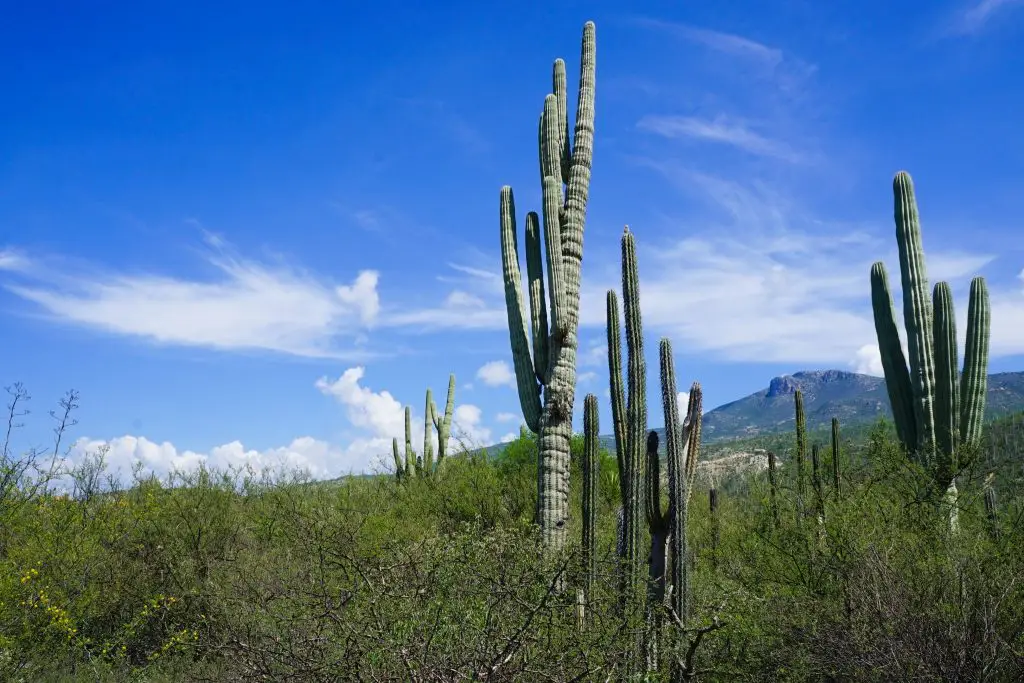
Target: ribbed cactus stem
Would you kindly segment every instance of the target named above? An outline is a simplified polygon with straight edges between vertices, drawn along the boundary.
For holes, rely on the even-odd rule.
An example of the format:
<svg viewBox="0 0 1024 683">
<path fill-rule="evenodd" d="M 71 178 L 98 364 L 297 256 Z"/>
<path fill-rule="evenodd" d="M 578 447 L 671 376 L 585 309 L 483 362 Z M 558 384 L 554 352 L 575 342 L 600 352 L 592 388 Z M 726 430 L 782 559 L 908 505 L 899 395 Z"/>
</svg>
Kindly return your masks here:
<svg viewBox="0 0 1024 683">
<path fill-rule="evenodd" d="M 397 438 L 393 438 L 392 447 L 393 445 L 393 455 L 395 467 L 395 472 L 396 480 L 401 481 L 404 474 L 404 466 L 402 458 L 399 451 L 399 447 Z"/>
<path fill-rule="evenodd" d="M 947 282 L 937 282 L 933 291 L 933 327 L 935 382 L 934 415 L 936 446 L 936 462 L 937 475 L 940 482 L 951 482 L 956 470 L 955 453 L 959 447 L 960 429 L 959 364 L 957 354 L 956 324 L 951 290 Z"/>
<path fill-rule="evenodd" d="M 832 460 L 833 486 L 835 498 L 837 499 L 841 498 L 841 451 L 840 424 L 838 418 L 833 417 L 831 421 L 831 438 Z"/>
<path fill-rule="evenodd" d="M 582 532 L 583 569 L 585 580 L 585 595 L 589 598 L 593 593 L 593 587 L 596 581 L 596 526 L 598 498 L 597 493 L 599 451 L 599 418 L 597 396 L 588 393 L 584 401 L 584 444 L 582 466 L 583 485 L 582 498 L 583 517 Z"/>
<path fill-rule="evenodd" d="M 699 454 L 699 440 L 694 441 L 693 434 L 699 435 L 702 409 L 701 388 L 696 382 L 691 386 L 687 416 L 680 426 L 672 345 L 668 339 L 662 339 L 659 345 L 659 353 L 662 401 L 664 412 L 669 491 L 671 577 L 672 587 L 671 608 L 677 619 L 685 624 L 688 618 L 690 595 L 687 534 L 688 502 L 692 481 L 686 474 L 695 470 L 695 462 Z"/>
<path fill-rule="evenodd" d="M 584 25 L 581 53 L 580 79 L 573 141 L 569 141 L 564 63 L 556 62 L 553 71 L 553 93 L 546 97 L 539 129 L 540 165 L 543 196 L 543 218 L 527 217 L 527 265 L 531 314 L 528 326 L 521 283 L 514 200 L 511 187 L 502 187 L 500 202 L 500 232 L 503 275 L 510 339 L 521 407 L 528 426 L 538 435 L 538 520 L 546 547 L 560 549 L 566 540 L 569 484 L 569 458 L 575 383 L 581 259 L 593 148 L 596 47 L 594 23 Z M 539 230 L 543 225 L 546 268 L 541 266 Z M 547 301 L 542 293 L 546 283 Z"/>
<path fill-rule="evenodd" d="M 983 489 L 984 495 L 984 505 L 989 533 L 994 540 L 999 540 L 1000 534 L 998 512 L 998 503 L 993 481 L 995 476 L 991 473 L 985 480 Z"/>
<path fill-rule="evenodd" d="M 407 479 L 416 475 L 416 456 L 413 450 L 412 445 L 411 412 L 411 406 L 406 406 L 404 411 L 405 433 L 405 468 Z"/>
<path fill-rule="evenodd" d="M 713 487 L 709 489 L 709 511 L 711 523 L 711 563 L 713 568 L 717 570 L 718 564 L 718 549 L 720 541 L 719 499 L 717 489 Z"/>
<path fill-rule="evenodd" d="M 804 409 L 802 391 L 798 390 L 794 394 L 795 406 L 796 442 L 795 454 L 796 472 L 796 484 L 798 513 L 802 514 L 806 498 L 806 419 Z"/>
<path fill-rule="evenodd" d="M 925 464 L 932 463 L 935 444 L 934 402 L 935 385 L 934 345 L 932 335 L 932 310 L 923 250 L 919 217 L 912 181 L 908 173 L 898 172 L 893 181 L 895 223 L 901 274 L 913 404 L 917 433 L 917 449 Z"/>
<path fill-rule="evenodd" d="M 626 474 L 628 467 L 626 460 L 625 393 L 622 376 L 621 343 L 621 329 L 619 321 L 619 310 L 617 298 L 614 290 L 608 290 L 606 298 L 608 366 L 609 364 L 610 394 L 617 464 L 619 473 L 620 499 L 624 502 L 628 497 L 628 486 Z"/>
<path fill-rule="evenodd" d="M 990 334 L 990 314 L 989 298 L 986 284 L 984 278 L 976 277 L 971 281 L 968 309 L 964 369 L 961 379 L 961 416 L 960 423 L 962 444 L 975 447 L 980 443 L 984 416 L 987 388 L 987 377 Z"/>
<path fill-rule="evenodd" d="M 625 502 L 626 548 L 626 559 L 633 585 L 639 582 L 639 569 L 642 558 L 642 523 L 644 472 L 644 442 L 647 424 L 646 395 L 646 369 L 643 346 L 643 336 L 639 294 L 638 268 L 636 259 L 634 238 L 627 226 L 622 237 L 622 272 L 623 306 L 628 357 L 627 368 L 627 387 L 625 433 L 625 448 L 627 464 L 627 498 Z"/>
<path fill-rule="evenodd" d="M 776 464 L 776 454 L 770 450 L 767 454 L 767 465 L 769 484 L 769 511 L 775 528 L 779 528 L 778 494 L 778 488 Z"/>
<path fill-rule="evenodd" d="M 916 458 L 917 428 L 910 377 L 898 330 L 895 307 L 888 280 L 887 272 L 882 262 L 876 262 L 871 268 L 871 283 L 872 305 L 876 332 L 886 385 L 898 437 L 912 457 Z"/>
<path fill-rule="evenodd" d="M 812 483 L 815 494 L 815 512 L 820 518 L 824 513 L 824 496 L 823 481 L 821 475 L 820 455 L 818 444 L 813 444 L 811 450 L 812 472 Z"/>
<path fill-rule="evenodd" d="M 424 440 L 422 456 L 423 466 L 423 472 L 420 473 L 426 475 L 433 471 L 433 452 L 431 435 L 433 420 L 434 404 L 431 391 L 428 387 L 426 391 L 424 425 Z"/>
<path fill-rule="evenodd" d="M 447 447 L 450 435 L 451 424 L 454 408 L 454 398 L 456 379 L 454 373 L 450 373 L 445 410 L 443 418 L 439 418 L 435 404 L 431 404 L 432 421 L 438 436 L 438 446 L 436 462 L 436 468 L 440 469 L 443 460 L 447 453 Z"/>
</svg>

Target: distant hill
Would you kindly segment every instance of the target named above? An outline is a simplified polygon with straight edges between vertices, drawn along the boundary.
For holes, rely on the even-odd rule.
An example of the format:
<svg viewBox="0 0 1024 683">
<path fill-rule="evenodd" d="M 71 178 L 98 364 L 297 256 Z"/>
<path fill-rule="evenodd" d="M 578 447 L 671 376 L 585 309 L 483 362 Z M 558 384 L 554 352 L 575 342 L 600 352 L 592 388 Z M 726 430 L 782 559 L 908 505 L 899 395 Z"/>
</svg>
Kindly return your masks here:
<svg viewBox="0 0 1024 683">
<path fill-rule="evenodd" d="M 881 416 L 892 418 L 883 378 L 838 370 L 813 370 L 773 378 L 766 389 L 708 411 L 703 418 L 703 440 L 709 444 L 755 437 L 794 429 L 794 406 L 793 395 L 799 388 L 803 393 L 806 417 L 811 430 L 828 426 L 832 417 L 838 417 L 844 428 L 874 422 Z M 1024 372 L 989 374 L 986 410 L 986 420 L 1024 410 Z M 613 435 L 602 435 L 601 441 L 606 447 L 614 448 Z M 504 445 L 494 445 L 486 449 L 491 457 L 500 452 Z"/>
</svg>

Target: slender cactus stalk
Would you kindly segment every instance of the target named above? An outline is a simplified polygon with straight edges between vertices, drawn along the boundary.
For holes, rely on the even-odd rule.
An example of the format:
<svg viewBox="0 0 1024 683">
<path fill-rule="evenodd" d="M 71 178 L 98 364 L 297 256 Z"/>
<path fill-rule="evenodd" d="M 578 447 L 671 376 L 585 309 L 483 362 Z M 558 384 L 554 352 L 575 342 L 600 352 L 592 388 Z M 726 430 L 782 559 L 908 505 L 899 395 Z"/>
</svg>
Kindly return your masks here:
<svg viewBox="0 0 1024 683">
<path fill-rule="evenodd" d="M 588 393 L 584 401 L 584 444 L 582 466 L 583 485 L 582 500 L 583 515 L 582 536 L 582 546 L 584 581 L 584 595 L 588 602 L 591 598 L 596 580 L 596 527 L 598 496 L 597 485 L 599 474 L 598 468 L 599 458 L 599 418 L 597 396 Z"/>
<path fill-rule="evenodd" d="M 772 520 L 774 529 L 778 529 L 780 524 L 778 505 L 778 489 L 776 463 L 776 454 L 770 450 L 767 455 L 768 463 L 769 495 L 769 510 Z"/>
<path fill-rule="evenodd" d="M 831 421 L 832 472 L 833 474 L 833 486 L 834 494 L 837 500 L 841 497 L 841 455 L 840 426 L 838 418 L 833 417 Z"/>
<path fill-rule="evenodd" d="M 795 406 L 796 438 L 795 460 L 796 464 L 796 475 L 797 511 L 798 520 L 805 513 L 806 497 L 806 422 L 802 392 L 798 390 L 794 394 Z"/>
</svg>

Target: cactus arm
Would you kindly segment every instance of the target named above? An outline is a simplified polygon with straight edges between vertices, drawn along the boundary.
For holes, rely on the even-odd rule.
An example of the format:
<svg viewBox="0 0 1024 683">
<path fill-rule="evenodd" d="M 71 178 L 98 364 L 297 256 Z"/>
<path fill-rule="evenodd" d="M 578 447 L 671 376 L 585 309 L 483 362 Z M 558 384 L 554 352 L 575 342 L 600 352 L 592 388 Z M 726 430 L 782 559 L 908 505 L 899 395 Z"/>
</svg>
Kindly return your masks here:
<svg viewBox="0 0 1024 683">
<path fill-rule="evenodd" d="M 567 106 L 567 84 L 565 62 L 560 58 L 555 60 L 553 67 L 553 92 L 556 98 L 557 106 L 558 141 L 559 159 L 559 180 L 564 183 L 568 183 L 570 164 L 570 146 L 568 129 Z"/>
<path fill-rule="evenodd" d="M 609 369 L 610 393 L 617 465 L 619 474 L 620 500 L 626 501 L 628 496 L 626 474 L 627 470 L 625 449 L 626 445 L 625 424 L 625 402 L 622 372 L 621 349 L 621 333 L 617 297 L 614 290 L 608 290 L 606 300 L 607 328 L 607 342 Z"/>
<path fill-rule="evenodd" d="M 557 357 L 562 342 L 568 334 L 567 302 L 565 297 L 564 268 L 560 255 L 561 251 L 561 241 L 558 214 L 560 187 L 554 177 L 546 176 L 544 182 L 543 204 L 545 245 L 547 254 L 547 270 L 549 289 L 549 310 L 551 329 L 554 336 L 549 343 L 548 351 L 551 356 L 547 372 L 552 372 L 550 361 Z"/>
<path fill-rule="evenodd" d="M 398 441 L 397 438 L 393 438 L 392 444 L 393 448 L 393 455 L 395 467 L 395 473 L 397 481 L 402 479 L 404 466 L 399 451 Z"/>
<path fill-rule="evenodd" d="M 432 407 L 433 403 L 431 390 L 428 388 L 426 392 L 424 426 L 423 465 L 424 470 L 423 474 L 430 474 L 433 469 L 433 452 L 431 436 L 432 420 Z"/>
<path fill-rule="evenodd" d="M 684 422 L 685 428 L 685 444 L 686 451 L 685 468 L 687 484 L 687 502 L 694 485 L 700 452 L 702 429 L 702 389 L 699 382 L 693 382 L 690 388 L 686 418 Z"/>
<path fill-rule="evenodd" d="M 540 222 L 536 212 L 529 212 L 526 221 L 526 242 L 527 276 L 529 287 L 529 297 L 531 313 L 534 370 L 538 381 L 543 384 L 549 382 L 549 368 L 548 337 L 549 331 L 547 307 L 545 297 Z"/>
<path fill-rule="evenodd" d="M 416 457 L 413 451 L 412 444 L 411 415 L 411 406 L 405 406 L 405 465 L 406 475 L 410 478 L 416 474 Z"/>
<path fill-rule="evenodd" d="M 976 277 L 971 283 L 968 311 L 966 341 L 964 359 L 964 371 L 961 377 L 961 415 L 960 426 L 962 443 L 973 446 L 980 444 L 986 399 L 988 360 L 990 333 L 990 318 L 991 314 L 987 288 L 984 278 Z"/>
<path fill-rule="evenodd" d="M 895 308 L 888 281 L 887 272 L 882 262 L 875 262 L 871 269 L 871 285 L 872 305 L 876 332 L 886 385 L 898 437 L 906 450 L 911 454 L 915 453 L 918 436 L 914 411 L 910 378 L 898 331 Z"/>
<path fill-rule="evenodd" d="M 645 494 L 645 510 L 648 525 L 652 532 L 656 531 L 666 520 L 662 514 L 660 490 L 660 463 L 658 453 L 659 438 L 656 431 L 652 430 L 647 434 L 646 447 L 646 460 L 647 464 Z"/>
<path fill-rule="evenodd" d="M 447 454 L 447 446 L 449 438 L 454 405 L 455 384 L 456 380 L 454 373 L 450 373 L 444 417 L 441 421 L 437 419 L 436 405 L 434 408 L 435 420 L 438 436 L 438 443 L 437 464 L 439 468 L 443 459 Z"/>
<path fill-rule="evenodd" d="M 669 541 L 671 560 L 670 572 L 672 585 L 671 608 L 676 618 L 682 623 L 686 623 L 689 599 L 689 581 L 687 557 L 687 540 L 688 494 L 685 476 L 686 468 L 683 439 L 683 429 L 679 424 L 676 382 L 671 341 L 664 338 L 659 343 L 659 353 L 662 401 L 664 414 L 666 445 L 666 458 L 668 462 L 669 508 L 671 517 Z"/>
<path fill-rule="evenodd" d="M 802 391 L 796 390 L 794 397 L 795 401 L 796 447 L 795 451 L 796 473 L 797 506 L 802 509 L 806 496 L 806 421 L 803 403 Z"/>
<path fill-rule="evenodd" d="M 935 445 L 934 399 L 935 389 L 934 344 L 932 337 L 932 311 L 923 252 L 919 217 L 912 181 L 908 173 L 898 172 L 893 181 L 895 223 L 901 272 L 904 304 L 904 316 L 910 365 L 911 385 L 917 434 L 916 448 L 925 463 L 931 463 Z"/>
<path fill-rule="evenodd" d="M 836 499 L 841 498 L 841 461 L 840 426 L 838 418 L 833 417 L 831 421 L 831 436 L 832 458 L 833 480 L 833 486 Z"/>
<path fill-rule="evenodd" d="M 501 189 L 500 205 L 502 265 L 510 339 L 521 409 L 528 427 L 535 433 L 539 432 L 541 411 L 540 388 L 535 375 L 530 349 L 525 316 L 516 232 L 514 196 L 511 188 L 506 186 Z"/>
<path fill-rule="evenodd" d="M 933 290 L 933 334 L 935 358 L 935 400 L 934 407 L 936 438 L 936 473 L 943 487 L 948 486 L 955 474 L 955 453 L 959 445 L 960 436 L 959 421 L 960 417 L 959 394 L 959 364 L 957 354 L 956 326 L 952 294 L 947 282 L 937 282 Z"/>
</svg>

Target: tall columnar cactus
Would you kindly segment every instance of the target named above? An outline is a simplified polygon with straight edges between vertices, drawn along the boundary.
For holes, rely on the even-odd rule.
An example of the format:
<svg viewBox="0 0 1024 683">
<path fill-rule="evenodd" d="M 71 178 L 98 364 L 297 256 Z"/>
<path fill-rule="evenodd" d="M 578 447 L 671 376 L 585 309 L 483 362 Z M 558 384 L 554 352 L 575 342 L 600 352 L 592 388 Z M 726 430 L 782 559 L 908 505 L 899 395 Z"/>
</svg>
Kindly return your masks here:
<svg viewBox="0 0 1024 683">
<path fill-rule="evenodd" d="M 899 438 L 912 459 L 931 470 L 938 486 L 955 495 L 954 477 L 960 464 L 956 459 L 960 446 L 975 446 L 979 443 L 985 404 L 990 318 L 988 295 L 984 279 L 977 276 L 971 283 L 963 374 L 958 377 L 955 320 L 951 293 L 946 283 L 937 283 L 933 293 L 929 296 L 919 218 L 912 180 L 908 174 L 901 171 L 894 178 L 895 218 L 901 275 L 909 367 L 900 342 L 894 303 L 884 264 L 876 261 L 871 270 L 872 303 L 876 332 L 890 401 Z"/>
<path fill-rule="evenodd" d="M 631 590 L 635 590 L 641 582 L 643 533 L 644 444 L 647 422 L 646 399 L 646 368 L 643 349 L 643 336 L 639 297 L 638 270 L 633 235 L 626 226 L 622 238 L 622 273 L 623 301 L 628 360 L 627 367 L 628 394 L 624 396 L 621 368 L 621 339 L 618 323 L 618 306 L 614 291 L 608 291 L 608 340 L 610 375 L 610 388 L 615 436 L 621 470 L 620 477 L 623 494 L 623 541 L 620 555 L 624 565 L 623 579 Z"/>
<path fill-rule="evenodd" d="M 582 500 L 583 523 L 582 528 L 582 547 L 585 594 L 588 598 L 593 595 L 593 587 L 596 581 L 596 525 L 598 498 L 599 428 L 598 400 L 594 394 L 588 394 L 584 401 L 584 444 L 582 466 L 583 485 Z"/>
<path fill-rule="evenodd" d="M 526 242 L 528 287 L 531 313 L 529 327 L 523 299 L 514 199 L 510 186 L 500 189 L 500 228 L 503 274 L 510 338 L 520 402 L 527 425 L 539 436 L 539 487 L 538 518 L 544 543 L 551 549 L 561 548 L 565 541 L 568 507 L 570 446 L 578 338 L 580 275 L 585 220 L 592 163 L 596 50 L 594 23 L 587 22 L 583 31 L 580 75 L 574 136 L 570 142 L 568 130 L 565 65 L 561 59 L 555 60 L 553 72 L 553 94 L 546 96 L 540 124 L 540 165 L 543 195 L 544 256 L 541 251 L 541 223 L 536 213 L 526 215 Z M 544 296 L 544 268 L 541 261 L 546 261 L 547 303 Z"/>
<path fill-rule="evenodd" d="M 433 471 L 433 454 L 431 434 L 432 423 L 431 418 L 433 402 L 431 389 L 426 389 L 424 421 L 424 436 L 422 456 L 423 465 L 421 471 L 421 475 L 427 475 Z"/>
<path fill-rule="evenodd" d="M 769 486 L 769 510 L 774 528 L 778 528 L 780 524 L 778 506 L 778 485 L 776 467 L 776 454 L 770 450 L 767 454 L 767 458 Z"/>
<path fill-rule="evenodd" d="M 803 514 L 806 497 L 806 421 L 802 391 L 798 390 L 794 394 L 795 406 L 796 440 L 795 458 L 796 468 L 796 485 L 798 516 Z"/>
<path fill-rule="evenodd" d="M 837 500 L 841 497 L 841 455 L 840 426 L 838 418 L 833 417 L 831 421 L 831 436 L 832 458 L 833 484 L 834 494 Z"/>
<path fill-rule="evenodd" d="M 416 455 L 413 450 L 412 445 L 411 412 L 411 407 L 406 405 L 404 413 L 405 451 L 405 470 L 407 479 L 415 476 L 417 470 L 416 463 Z"/>
<path fill-rule="evenodd" d="M 395 472 L 396 480 L 401 481 L 405 474 L 404 463 L 399 451 L 398 441 L 397 438 L 393 438 L 392 447 L 393 445 L 393 456 L 395 467 Z"/>
</svg>

